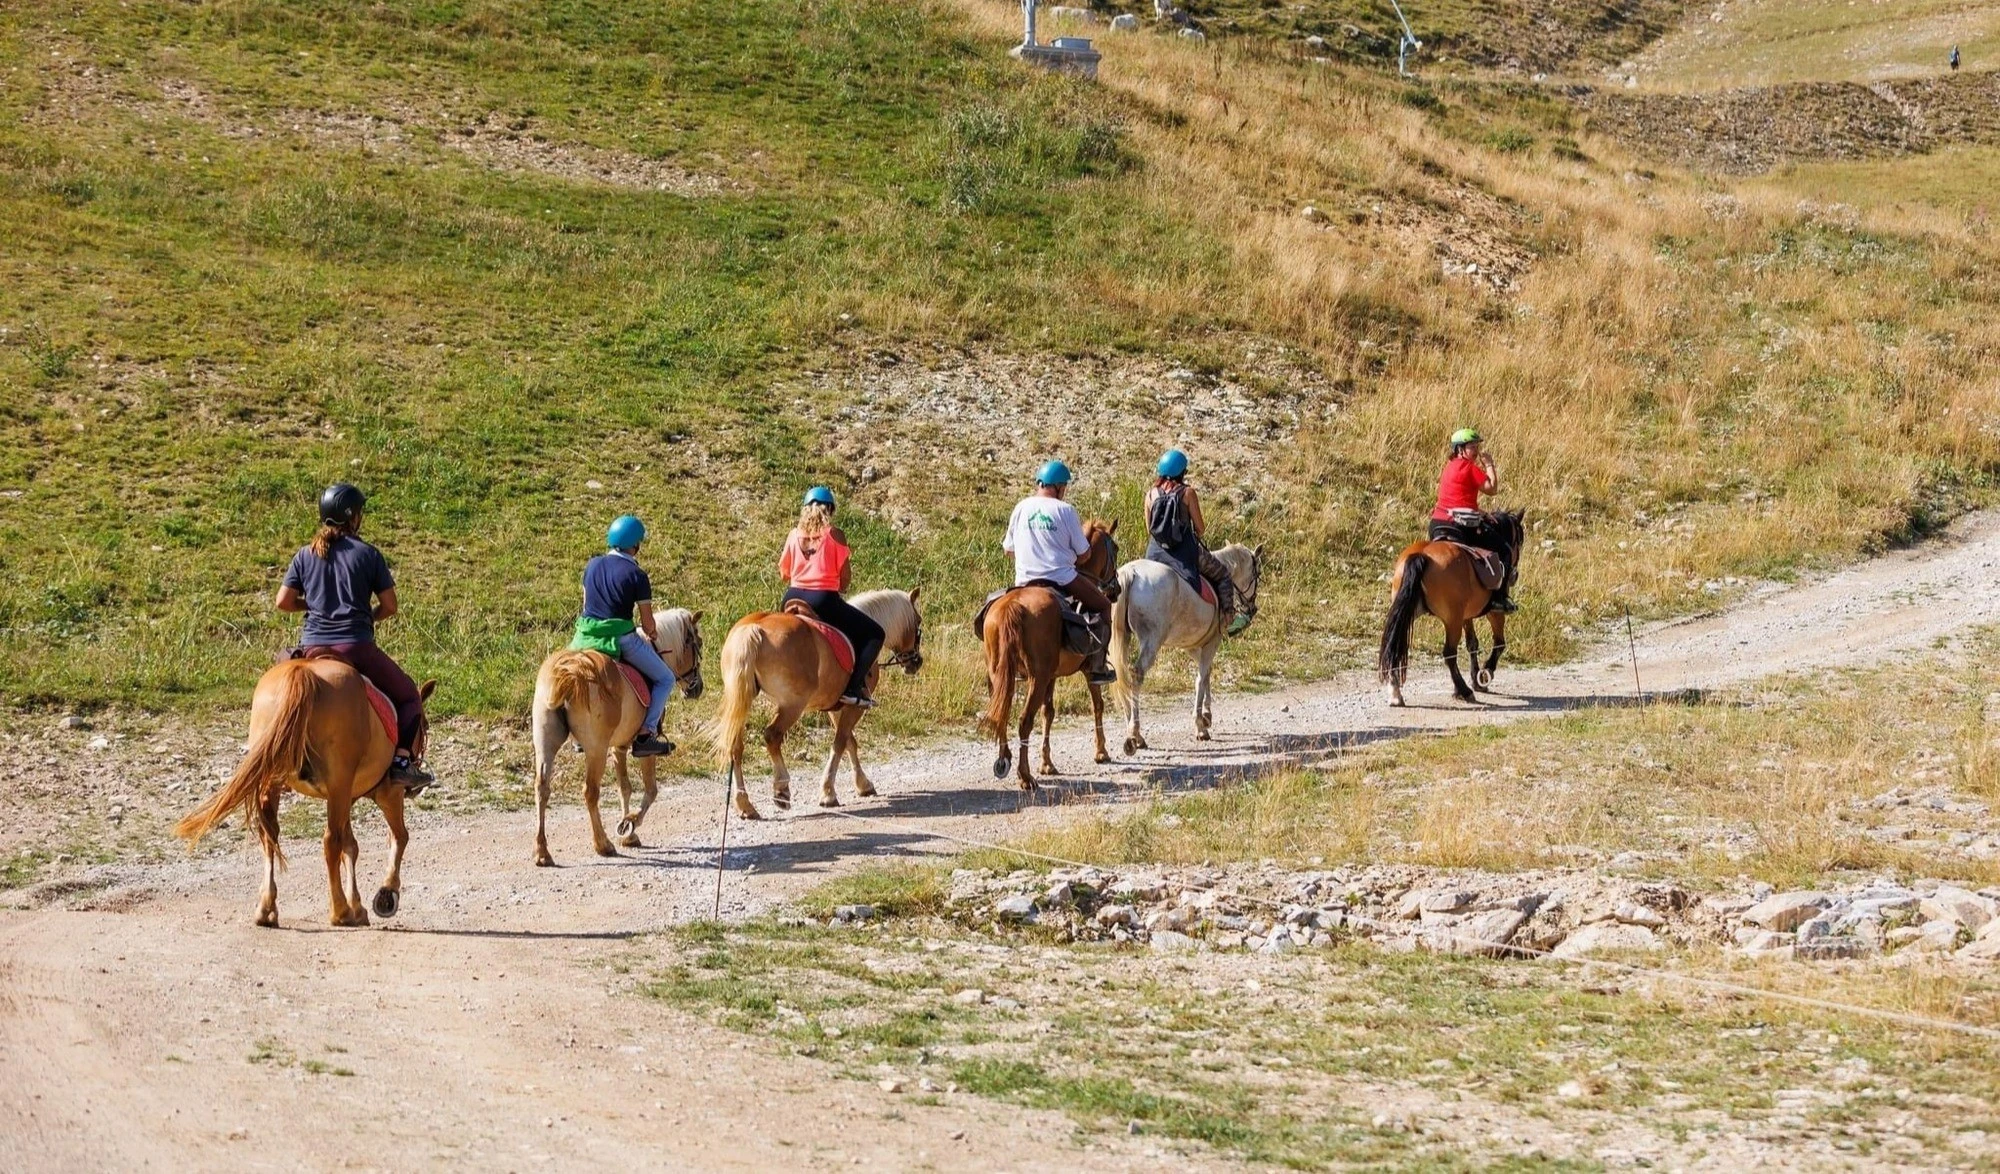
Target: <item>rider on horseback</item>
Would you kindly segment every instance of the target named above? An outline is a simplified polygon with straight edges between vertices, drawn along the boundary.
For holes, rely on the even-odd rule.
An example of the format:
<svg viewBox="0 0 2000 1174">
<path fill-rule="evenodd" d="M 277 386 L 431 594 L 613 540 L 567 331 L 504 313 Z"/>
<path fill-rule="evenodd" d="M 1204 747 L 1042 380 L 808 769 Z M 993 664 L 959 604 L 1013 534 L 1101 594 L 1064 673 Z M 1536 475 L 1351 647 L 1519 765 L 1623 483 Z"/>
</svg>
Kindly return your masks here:
<svg viewBox="0 0 2000 1174">
<path fill-rule="evenodd" d="M 1499 475 L 1493 457 L 1483 452 L 1483 438 L 1475 428 L 1461 428 L 1451 436 L 1451 456 L 1440 479 L 1437 503 L 1430 522 L 1429 536 L 1432 541 L 1452 541 L 1508 557 L 1508 551 L 1496 549 L 1482 524 L 1486 516 L 1480 505 L 1480 498 L 1500 491 Z M 1491 596 L 1491 610 L 1512 614 L 1517 606 L 1509 596 L 1516 568 L 1509 564 L 1502 587 Z"/>
<path fill-rule="evenodd" d="M 376 548 L 358 537 L 366 500 L 359 488 L 343 482 L 327 487 L 319 497 L 320 529 L 310 544 L 298 551 L 286 572 L 274 606 L 281 612 L 305 612 L 301 643 L 294 656 L 328 656 L 348 664 L 381 691 L 395 708 L 398 733 L 389 779 L 404 786 L 407 794 L 416 794 L 435 779 L 419 765 L 412 748 L 423 727 L 423 707 L 418 687 L 402 668 L 375 643 L 373 625 L 398 613 L 394 582 L 386 560 Z"/>
<path fill-rule="evenodd" d="M 1144 498 L 1150 540 L 1146 558 L 1175 567 L 1184 577 L 1197 574 L 1213 586 L 1220 617 L 1230 635 L 1236 634 L 1249 624 L 1250 616 L 1237 614 L 1234 583 L 1227 569 L 1204 545 L 1205 524 L 1196 490 L 1186 482 L 1189 459 L 1180 449 L 1171 449 L 1161 457 L 1156 467 L 1157 479 Z"/>
<path fill-rule="evenodd" d="M 778 568 L 788 583 L 783 602 L 801 601 L 811 608 L 817 617 L 846 636 L 853 646 L 854 663 L 850 681 L 839 699 L 841 704 L 867 709 L 876 704 L 867 691 L 868 678 L 886 638 L 883 628 L 867 615 L 847 602 L 843 595 L 851 583 L 851 550 L 842 531 L 831 523 L 837 505 L 831 490 L 817 485 L 806 492 L 797 525 L 787 537 Z"/>
<path fill-rule="evenodd" d="M 1062 460 L 1049 460 L 1037 474 L 1037 491 L 1017 504 L 1011 515 L 1002 547 L 1014 558 L 1017 586 L 1040 580 L 1055 585 L 1088 612 L 1107 619 L 1113 606 L 1100 587 L 1079 573 L 1076 564 L 1092 550 L 1077 512 L 1065 499 L 1072 472 Z M 1109 684 L 1117 678 L 1108 665 L 1106 647 L 1100 642 L 1084 663 L 1085 678 L 1092 684 Z"/>
<path fill-rule="evenodd" d="M 637 759 L 670 754 L 674 744 L 659 737 L 659 725 L 676 676 L 654 647 L 657 637 L 650 579 L 636 561 L 636 552 L 646 536 L 646 528 L 636 516 L 624 515 L 613 521 L 606 533 L 607 553 L 589 559 L 582 575 L 584 607 L 576 622 L 571 648 L 594 650 L 627 663 L 647 679 L 651 690 L 650 703 L 629 752 Z"/>
</svg>

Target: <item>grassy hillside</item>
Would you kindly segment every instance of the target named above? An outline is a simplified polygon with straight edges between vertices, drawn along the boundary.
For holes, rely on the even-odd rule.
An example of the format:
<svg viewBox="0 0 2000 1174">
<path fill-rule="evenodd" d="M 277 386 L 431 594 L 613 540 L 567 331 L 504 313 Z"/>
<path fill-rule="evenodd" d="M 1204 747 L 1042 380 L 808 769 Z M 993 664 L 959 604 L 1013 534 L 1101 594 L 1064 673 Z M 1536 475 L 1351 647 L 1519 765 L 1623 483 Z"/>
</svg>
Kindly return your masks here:
<svg viewBox="0 0 2000 1174">
<path fill-rule="evenodd" d="M 1004 573 L 997 528 L 1035 463 L 1058 450 L 1084 468 L 1084 505 L 1137 525 L 1136 496 L 1158 440 L 1190 430 L 1118 390 L 1181 407 L 1225 391 L 1287 422 L 1198 450 L 1224 536 L 1272 545 L 1264 619 L 1226 658 L 1235 675 L 1300 675 L 1360 660 L 1393 550 L 1420 530 L 1444 434 L 1468 419 L 1487 428 L 1535 528 L 1517 651 L 1553 657 L 1618 608 L 1685 609 L 1735 575 L 1774 574 L 1922 530 L 1985 493 L 1995 463 L 1991 241 L 1960 219 L 1930 211 L 1827 212 L 1783 191 L 1641 172 L 1541 91 L 1472 79 L 1413 87 L 1370 67 L 1315 64 L 1254 35 L 1201 47 L 1149 33 L 1110 39 L 1099 85 L 1032 75 L 1005 58 L 1018 13 L 1011 3 L 752 0 L 735 6 L 130 0 L 0 13 L 0 399 L 0 692 L 11 703 L 233 705 L 290 628 L 266 602 L 324 480 L 351 476 L 373 495 L 370 531 L 399 569 L 406 611 L 384 638 L 418 673 L 443 676 L 442 710 L 515 713 L 574 608 L 574 573 L 612 515 L 633 508 L 655 525 L 655 582 L 722 624 L 775 594 L 769 567 L 799 490 L 820 480 L 847 494 L 863 585 L 924 583 L 938 656 L 915 705 L 882 715 L 913 729 L 965 712 L 976 697 L 962 615 Z M 992 436 L 976 450 L 884 448 L 885 416 L 922 423 L 928 400 L 869 401 L 871 372 L 893 368 L 913 393 L 947 379 L 986 380 Z M 1009 383 L 1019 355 L 1055 364 L 1045 381 Z M 1031 428 L 1011 414 L 1022 401 L 1063 404 Z M 1092 428 L 1130 441 L 1070 447 Z"/>
<path fill-rule="evenodd" d="M 1643 88 L 1701 90 L 1813 81 L 1864 81 L 1934 75 L 1944 72 L 1952 46 L 1960 45 L 1965 69 L 1986 70 L 1996 65 L 1992 44 L 2000 29 L 2000 6 L 1983 0 L 1899 0 L 1895 3 L 1853 3 L 1848 0 L 1734 0 L 1730 3 L 1699 6 L 1684 27 L 1663 39 L 1639 60 L 1637 74 Z"/>
</svg>

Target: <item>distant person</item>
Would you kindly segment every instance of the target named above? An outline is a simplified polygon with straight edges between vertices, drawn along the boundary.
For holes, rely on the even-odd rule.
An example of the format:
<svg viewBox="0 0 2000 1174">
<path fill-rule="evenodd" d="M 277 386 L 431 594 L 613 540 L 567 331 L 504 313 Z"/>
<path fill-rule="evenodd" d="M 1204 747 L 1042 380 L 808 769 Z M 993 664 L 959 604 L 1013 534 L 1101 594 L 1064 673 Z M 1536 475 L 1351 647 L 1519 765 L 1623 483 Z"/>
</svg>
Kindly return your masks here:
<svg viewBox="0 0 2000 1174">
<path fill-rule="evenodd" d="M 1955 73 L 1959 70 L 1961 60 L 1959 47 L 1954 45 L 1951 51 L 1949 59 L 1949 64 L 1951 71 Z"/>
<path fill-rule="evenodd" d="M 636 559 L 647 532 L 639 518 L 626 514 L 613 521 L 606 532 L 607 553 L 589 559 L 582 574 L 583 603 L 570 648 L 594 650 L 624 661 L 646 678 L 651 690 L 650 702 L 628 753 L 636 759 L 670 754 L 674 745 L 658 735 L 664 709 L 677 677 L 657 652 L 653 594 L 649 578 Z"/>
<path fill-rule="evenodd" d="M 1247 627 L 1248 618 L 1237 614 L 1233 583 L 1227 568 L 1208 550 L 1205 541 L 1206 528 L 1197 492 L 1187 479 L 1189 460 L 1180 449 L 1170 449 L 1158 460 L 1155 483 L 1146 493 L 1144 502 L 1149 532 L 1148 558 L 1174 567 L 1185 577 L 1197 575 L 1209 582 L 1215 591 L 1219 611 L 1232 636 Z"/>
<path fill-rule="evenodd" d="M 1487 549 L 1486 543 L 1479 541 L 1478 535 L 1484 515 L 1480 499 L 1500 491 L 1498 468 L 1491 456 L 1483 451 L 1483 438 L 1475 428 L 1461 428 L 1450 437 L 1450 457 L 1441 475 L 1437 501 L 1430 521 L 1429 536 L 1432 541 L 1451 541 Z M 1509 580 L 1493 595 L 1491 605 L 1495 611 L 1513 613 L 1517 607 L 1510 597 L 1512 567 L 1509 568 Z"/>
<path fill-rule="evenodd" d="M 278 611 L 306 613 L 297 656 L 327 656 L 350 665 L 385 695 L 396 711 L 397 741 L 388 776 L 414 795 L 434 780 L 416 761 L 411 745 L 423 726 L 423 705 L 416 682 L 375 643 L 375 625 L 399 613 L 395 585 L 386 560 L 376 548 L 359 537 L 366 499 L 358 487 L 342 482 L 327 487 L 319 498 L 320 529 L 311 542 L 297 552 L 286 572 L 274 604 Z"/>
<path fill-rule="evenodd" d="M 788 536 L 781 553 L 778 572 L 788 581 L 782 602 L 802 601 L 818 618 L 847 637 L 855 652 L 849 683 L 840 698 L 840 704 L 865 710 L 875 706 L 866 684 L 885 641 L 885 629 L 843 597 L 851 584 L 851 549 L 843 532 L 832 524 L 837 502 L 828 487 L 815 486 L 805 494 L 796 526 Z"/>
<path fill-rule="evenodd" d="M 1070 469 L 1062 460 L 1050 460 L 1037 472 L 1035 493 L 1019 501 L 1011 514 L 1002 547 L 1014 560 L 1016 586 L 1042 581 L 1057 587 L 1083 610 L 1097 617 L 1109 617 L 1113 605 L 1098 585 L 1079 573 L 1076 564 L 1092 550 L 1077 510 L 1065 500 L 1073 477 Z M 1082 669 L 1091 684 L 1109 684 L 1117 679 L 1107 660 L 1107 650 L 1101 643 L 1086 659 Z"/>
</svg>

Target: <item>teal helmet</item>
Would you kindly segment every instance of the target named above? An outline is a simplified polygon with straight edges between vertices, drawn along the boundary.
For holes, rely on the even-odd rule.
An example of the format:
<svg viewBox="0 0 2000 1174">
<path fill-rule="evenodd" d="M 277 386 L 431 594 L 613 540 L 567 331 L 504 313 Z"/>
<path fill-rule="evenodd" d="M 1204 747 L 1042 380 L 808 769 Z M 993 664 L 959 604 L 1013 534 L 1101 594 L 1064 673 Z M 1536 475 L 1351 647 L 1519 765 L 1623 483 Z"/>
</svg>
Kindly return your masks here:
<svg viewBox="0 0 2000 1174">
<path fill-rule="evenodd" d="M 607 529 L 606 542 L 609 547 L 616 549 L 636 549 L 643 541 L 646 536 L 646 528 L 638 518 L 629 514 L 617 518 Z"/>
<path fill-rule="evenodd" d="M 1179 478 L 1185 475 L 1189 466 L 1188 458 L 1184 452 L 1178 449 L 1169 449 L 1160 459 L 1155 469 L 1159 476 L 1169 478 Z"/>
<path fill-rule="evenodd" d="M 1072 481 L 1071 469 L 1062 460 L 1050 460 L 1039 471 L 1036 478 L 1038 484 L 1046 486 L 1066 486 Z"/>
<path fill-rule="evenodd" d="M 1466 444 L 1480 442 L 1483 438 L 1476 428 L 1466 427 L 1458 430 L 1451 435 L 1450 442 L 1454 447 Z"/>
<path fill-rule="evenodd" d="M 831 490 L 823 486 L 814 486 L 805 493 L 802 504 L 807 505 L 817 504 L 826 506 L 830 510 L 835 508 L 836 500 Z"/>
</svg>

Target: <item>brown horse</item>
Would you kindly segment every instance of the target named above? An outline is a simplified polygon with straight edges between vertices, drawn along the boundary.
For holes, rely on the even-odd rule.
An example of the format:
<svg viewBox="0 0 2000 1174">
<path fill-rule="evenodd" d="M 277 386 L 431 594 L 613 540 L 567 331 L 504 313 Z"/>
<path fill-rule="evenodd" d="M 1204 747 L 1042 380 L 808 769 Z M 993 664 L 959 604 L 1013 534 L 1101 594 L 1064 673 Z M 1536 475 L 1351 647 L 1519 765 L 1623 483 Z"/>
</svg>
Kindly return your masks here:
<svg viewBox="0 0 2000 1174">
<path fill-rule="evenodd" d="M 1084 657 L 1065 649 L 1061 599 L 1048 587 L 1024 587 L 1001 596 L 986 611 L 982 633 L 989 684 L 990 708 L 979 724 L 982 732 L 996 739 L 999 749 L 993 765 L 994 778 L 1003 778 L 1014 761 L 1005 731 L 1011 713 L 1017 675 L 1030 684 L 1018 729 L 1019 753 L 1017 776 L 1022 790 L 1033 791 L 1037 785 L 1028 765 L 1028 744 L 1038 709 L 1044 717 L 1040 772 L 1047 777 L 1061 774 L 1049 756 L 1056 680 L 1082 671 Z M 1089 550 L 1077 563 L 1078 572 L 1098 584 L 1110 600 L 1118 600 L 1116 524 L 1091 519 L 1084 528 Z M 1095 762 L 1111 762 L 1104 736 L 1104 705 L 1102 685 L 1089 684 L 1096 735 Z"/>
<path fill-rule="evenodd" d="M 1394 569 L 1391 606 L 1384 625 L 1378 660 L 1379 678 L 1388 684 L 1393 705 L 1403 706 L 1402 686 L 1407 677 L 1410 631 L 1418 615 L 1427 612 L 1441 619 L 1445 629 L 1443 657 L 1453 682 L 1455 696 L 1462 701 L 1476 702 L 1475 692 L 1462 675 L 1458 659 L 1461 634 L 1468 647 L 1476 687 L 1488 688 L 1505 646 L 1505 613 L 1488 610 L 1493 593 L 1480 584 L 1472 557 L 1456 542 L 1430 541 L 1412 544 L 1401 553 Z M 1524 534 L 1521 510 L 1490 515 L 1485 527 L 1511 568 L 1518 565 Z M 1474 621 L 1484 614 L 1489 620 L 1494 643 L 1487 663 L 1481 668 Z"/>
<path fill-rule="evenodd" d="M 789 771 L 783 755 L 784 737 L 807 710 L 831 711 L 835 737 L 822 781 L 821 807 L 839 806 L 834 784 L 843 753 L 852 760 L 857 794 L 866 797 L 877 793 L 860 766 L 855 728 L 867 710 L 838 703 L 851 674 L 839 665 L 827 640 L 802 618 L 789 612 L 756 612 L 736 622 L 726 638 L 719 659 L 725 694 L 713 729 L 739 814 L 751 820 L 761 816 L 748 797 L 743 769 L 744 733 L 750 708 L 760 692 L 770 696 L 777 710 L 765 733 L 765 745 L 774 765 L 773 800 L 780 811 L 791 806 Z M 850 603 L 883 627 L 886 662 L 913 674 L 921 668 L 921 617 L 916 605 L 919 589 L 907 591 L 877 590 L 854 597 Z M 869 680 L 871 693 L 883 662 L 878 662 Z"/>
<path fill-rule="evenodd" d="M 640 759 L 643 793 L 638 811 L 633 810 L 627 751 L 643 720 L 646 709 L 613 658 L 597 651 L 565 649 L 549 655 L 538 673 L 531 718 L 536 756 L 537 826 L 535 864 L 553 866 L 546 839 L 546 819 L 557 752 L 572 737 L 585 755 L 584 799 L 596 854 L 608 857 L 618 855 L 604 831 L 598 805 L 607 754 L 614 750 L 623 817 L 616 830 L 625 847 L 643 847 L 636 832 L 657 796 L 656 758 Z M 700 613 L 674 607 L 656 615 L 654 645 L 688 699 L 698 698 L 702 691 Z"/>
<path fill-rule="evenodd" d="M 358 847 L 350 818 L 355 800 L 370 797 L 383 813 L 393 840 L 389 871 L 372 903 L 377 916 L 392 917 L 400 905 L 400 867 L 408 838 L 404 818 L 404 787 L 385 778 L 396 744 L 367 698 L 362 676 L 347 664 L 331 658 L 281 661 L 263 674 L 253 696 L 248 751 L 228 783 L 177 824 L 175 833 L 193 844 L 238 809 L 256 832 L 265 858 L 265 874 L 256 920 L 258 926 L 277 927 L 276 874 L 283 861 L 278 820 L 279 802 L 287 786 L 328 805 L 323 850 L 329 881 L 331 923 L 337 926 L 368 925 L 358 886 Z M 421 760 L 428 725 L 421 725 L 410 749 Z M 428 700 L 437 682 L 424 681 L 419 697 Z"/>
</svg>

